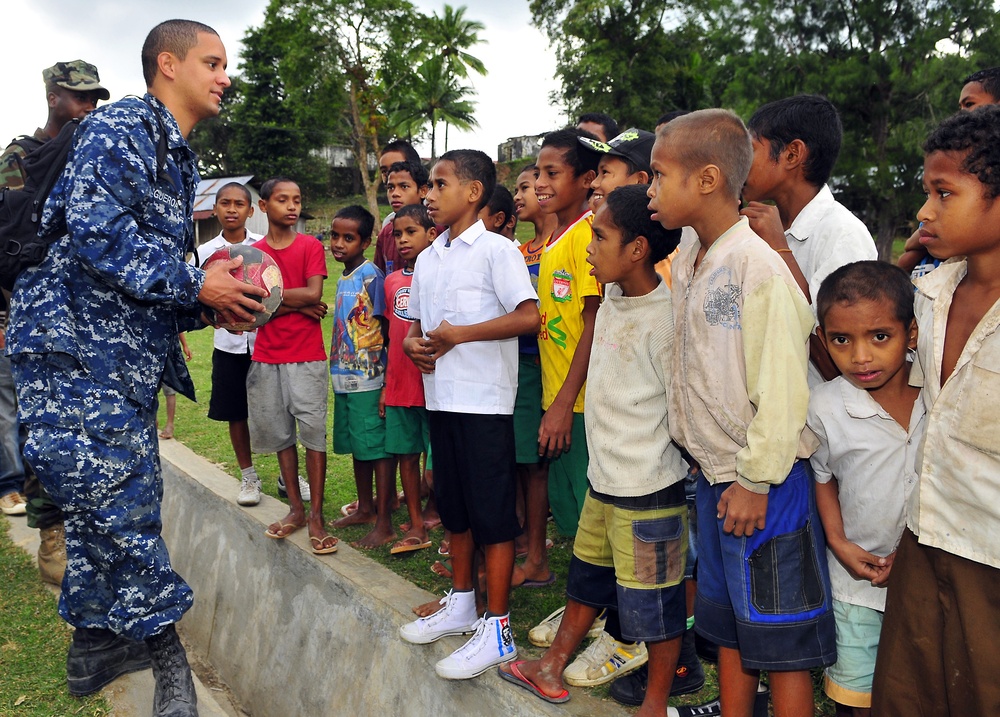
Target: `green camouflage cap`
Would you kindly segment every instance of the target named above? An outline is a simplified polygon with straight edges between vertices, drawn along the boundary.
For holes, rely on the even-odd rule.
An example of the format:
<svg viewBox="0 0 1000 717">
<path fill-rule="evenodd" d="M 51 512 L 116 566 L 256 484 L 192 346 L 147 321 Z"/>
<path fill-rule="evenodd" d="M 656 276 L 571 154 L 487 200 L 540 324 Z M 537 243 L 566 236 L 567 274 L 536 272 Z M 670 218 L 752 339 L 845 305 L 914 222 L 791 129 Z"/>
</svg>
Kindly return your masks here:
<svg viewBox="0 0 1000 717">
<path fill-rule="evenodd" d="M 95 92 L 101 100 L 107 100 L 111 97 L 109 91 L 100 85 L 100 80 L 97 68 L 93 65 L 81 60 L 67 62 L 59 62 L 42 72 L 45 85 L 54 84 L 63 88 L 78 92 Z"/>
</svg>

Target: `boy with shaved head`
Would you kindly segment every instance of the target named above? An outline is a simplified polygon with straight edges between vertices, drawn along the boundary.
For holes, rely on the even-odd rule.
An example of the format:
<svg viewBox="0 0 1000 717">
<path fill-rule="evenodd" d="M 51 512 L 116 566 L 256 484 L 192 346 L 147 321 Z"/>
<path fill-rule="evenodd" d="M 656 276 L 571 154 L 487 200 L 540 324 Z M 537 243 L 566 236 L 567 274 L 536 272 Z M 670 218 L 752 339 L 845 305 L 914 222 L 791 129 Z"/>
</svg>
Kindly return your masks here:
<svg viewBox="0 0 1000 717">
<path fill-rule="evenodd" d="M 218 115 L 222 94 L 228 86 L 226 50 L 215 31 L 200 23 L 172 19 L 153 28 L 141 49 L 148 92 L 143 98 L 128 98 L 90 113 L 76 131 L 66 168 L 54 187 L 42 214 L 42 230 L 58 236 L 44 261 L 20 274 L 12 303 L 8 337 L 21 419 L 27 433 L 24 456 L 65 516 L 67 564 L 59 606 L 60 615 L 75 628 L 67 662 L 68 689 L 76 696 L 96 691 L 124 673 L 152 666 L 155 684 L 153 717 L 190 717 L 198 713 L 189 665 L 174 626 L 194 600 L 189 586 L 173 570 L 161 535 L 160 502 L 162 486 L 155 431 L 155 394 L 163 376 L 176 372 L 173 388 L 193 398 L 193 386 L 176 338 L 178 332 L 203 327 L 202 305 L 219 310 L 223 323 L 248 319 L 264 306 L 243 292 L 262 297 L 264 289 L 249 288 L 228 274 L 241 260 L 218 263 L 206 272 L 184 261 L 194 247 L 192 216 L 197 174 L 195 156 L 185 139 L 198 121 Z M 158 147 L 166 160 L 157 167 Z"/>
<path fill-rule="evenodd" d="M 738 199 L 754 158 L 750 136 L 739 118 L 725 110 L 702 110 L 676 119 L 660 129 L 652 154 L 653 181 L 649 193 L 655 218 L 666 228 L 693 227 L 699 240 L 685 243 L 672 265 L 673 287 L 685 287 L 674 295 L 675 332 L 673 375 L 685 377 L 671 383 L 668 404 L 670 434 L 700 463 L 703 473 L 697 487 L 699 555 L 695 630 L 719 645 L 721 712 L 729 717 L 751 717 L 760 670 L 768 670 L 776 715 L 806 717 L 813 715 L 811 668 L 832 664 L 835 659 L 835 638 L 824 542 L 806 458 L 815 450 L 815 438 L 804 428 L 809 395 L 806 379 L 807 341 L 815 322 L 809 306 L 782 259 L 749 228 L 748 220 L 738 214 Z"/>
</svg>

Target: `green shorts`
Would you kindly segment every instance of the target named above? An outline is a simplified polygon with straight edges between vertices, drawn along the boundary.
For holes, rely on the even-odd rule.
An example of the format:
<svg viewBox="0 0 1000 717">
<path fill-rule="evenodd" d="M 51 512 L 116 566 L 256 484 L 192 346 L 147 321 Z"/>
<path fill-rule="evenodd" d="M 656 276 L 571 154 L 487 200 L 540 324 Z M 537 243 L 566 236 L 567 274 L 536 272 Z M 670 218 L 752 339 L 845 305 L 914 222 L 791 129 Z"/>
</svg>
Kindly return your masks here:
<svg viewBox="0 0 1000 717">
<path fill-rule="evenodd" d="M 576 535 L 579 518 L 582 511 L 588 488 L 587 474 L 589 463 L 584 417 L 583 413 L 574 413 L 571 437 L 571 449 L 549 463 L 548 476 L 548 491 L 550 507 L 559 534 L 572 537 Z"/>
<path fill-rule="evenodd" d="M 535 464 L 539 462 L 538 447 L 538 435 L 540 423 L 543 412 L 541 408 L 542 392 L 540 358 L 538 354 L 529 354 L 519 353 L 518 384 L 513 415 L 515 442 L 515 456 L 517 464 Z"/>
<path fill-rule="evenodd" d="M 832 666 L 826 668 L 824 690 L 829 697 L 837 702 L 851 707 L 870 708 L 873 677 L 884 613 L 872 608 L 851 604 L 833 599 L 833 610 L 836 623 L 837 647 L 837 662 Z"/>
<path fill-rule="evenodd" d="M 365 461 L 376 460 L 389 457 L 385 447 L 386 435 L 386 421 L 379 416 L 378 407 L 381 389 L 352 393 L 334 393 L 333 449 L 334 453 L 352 455 L 356 460 Z"/>
<path fill-rule="evenodd" d="M 386 406 L 385 429 L 386 434 L 385 449 L 389 454 L 400 455 L 408 455 L 425 453 L 429 447 L 429 427 L 426 409 L 422 406 L 412 407 Z"/>
</svg>

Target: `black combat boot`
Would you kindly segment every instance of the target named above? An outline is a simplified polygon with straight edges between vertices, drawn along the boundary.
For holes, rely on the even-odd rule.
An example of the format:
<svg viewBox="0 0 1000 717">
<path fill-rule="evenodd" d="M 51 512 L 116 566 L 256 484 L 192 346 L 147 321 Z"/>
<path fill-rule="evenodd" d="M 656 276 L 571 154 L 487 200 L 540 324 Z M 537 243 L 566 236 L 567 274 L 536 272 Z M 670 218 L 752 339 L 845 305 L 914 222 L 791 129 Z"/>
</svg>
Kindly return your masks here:
<svg viewBox="0 0 1000 717">
<path fill-rule="evenodd" d="M 109 630 L 96 628 L 77 628 L 74 632 L 67 659 L 67 681 L 70 694 L 78 697 L 87 695 L 99 690 L 120 676 L 128 673 L 146 669 L 150 667 L 149 653 L 145 643 L 132 641 Z"/>
<path fill-rule="evenodd" d="M 155 683 L 153 707 L 153 717 L 198 717 L 197 702 L 193 680 L 185 651 L 176 632 L 174 625 L 170 625 L 165 631 L 147 640 Z"/>
</svg>

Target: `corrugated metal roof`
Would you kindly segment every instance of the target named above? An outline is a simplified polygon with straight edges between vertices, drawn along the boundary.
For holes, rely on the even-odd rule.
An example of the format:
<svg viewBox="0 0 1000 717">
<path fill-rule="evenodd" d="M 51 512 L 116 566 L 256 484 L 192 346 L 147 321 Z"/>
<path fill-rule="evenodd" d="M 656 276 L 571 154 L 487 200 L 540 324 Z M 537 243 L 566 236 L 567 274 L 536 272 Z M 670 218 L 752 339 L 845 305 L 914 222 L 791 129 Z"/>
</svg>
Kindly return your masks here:
<svg viewBox="0 0 1000 717">
<path fill-rule="evenodd" d="M 196 192 L 194 210 L 197 219 L 197 213 L 206 211 L 211 213 L 215 202 L 215 195 L 222 186 L 231 182 L 236 182 L 245 185 L 253 178 L 253 174 L 244 176 L 228 177 L 205 179 L 200 180 Z"/>
</svg>

